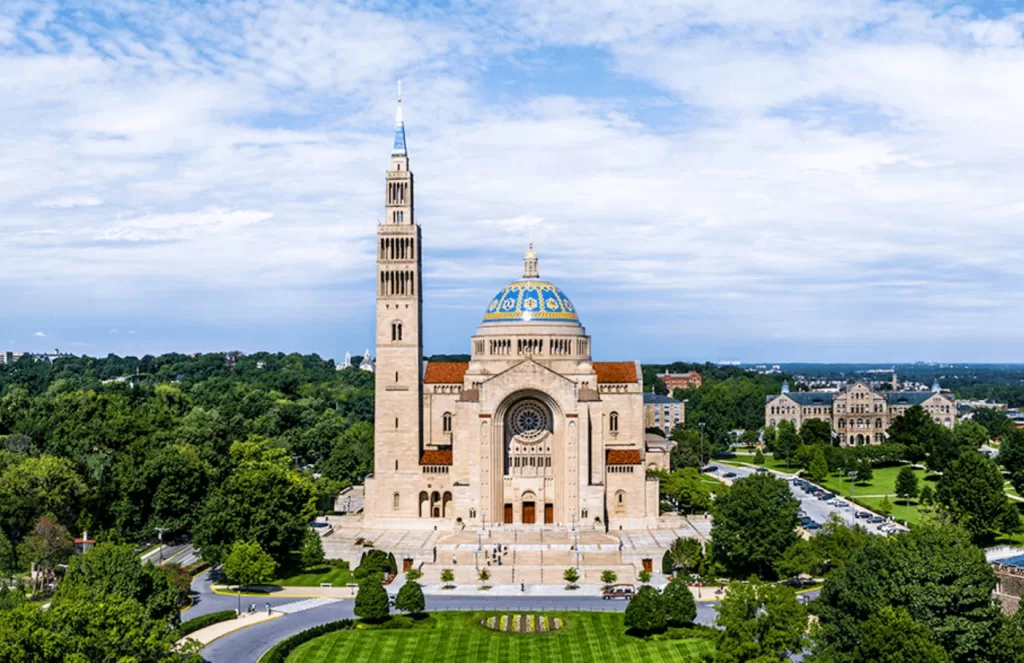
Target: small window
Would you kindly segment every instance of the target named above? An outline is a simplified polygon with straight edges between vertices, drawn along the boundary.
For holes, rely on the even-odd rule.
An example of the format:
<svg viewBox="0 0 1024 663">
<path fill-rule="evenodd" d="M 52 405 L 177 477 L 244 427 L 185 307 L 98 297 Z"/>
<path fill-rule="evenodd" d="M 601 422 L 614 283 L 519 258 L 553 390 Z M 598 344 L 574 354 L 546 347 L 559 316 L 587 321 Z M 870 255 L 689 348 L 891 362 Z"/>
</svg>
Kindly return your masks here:
<svg viewBox="0 0 1024 663">
<path fill-rule="evenodd" d="M 449 412 L 445 412 L 443 415 L 443 424 L 442 428 L 444 433 L 452 433 L 452 414 Z"/>
<path fill-rule="evenodd" d="M 400 495 L 397 491 L 393 495 L 393 508 L 397 510 L 400 506 Z"/>
<path fill-rule="evenodd" d="M 617 412 L 611 412 L 609 419 L 609 428 L 612 433 L 617 433 L 619 429 L 619 416 Z"/>
<path fill-rule="evenodd" d="M 623 494 L 620 492 L 617 497 L 618 497 L 618 502 L 619 504 L 623 503 Z"/>
</svg>

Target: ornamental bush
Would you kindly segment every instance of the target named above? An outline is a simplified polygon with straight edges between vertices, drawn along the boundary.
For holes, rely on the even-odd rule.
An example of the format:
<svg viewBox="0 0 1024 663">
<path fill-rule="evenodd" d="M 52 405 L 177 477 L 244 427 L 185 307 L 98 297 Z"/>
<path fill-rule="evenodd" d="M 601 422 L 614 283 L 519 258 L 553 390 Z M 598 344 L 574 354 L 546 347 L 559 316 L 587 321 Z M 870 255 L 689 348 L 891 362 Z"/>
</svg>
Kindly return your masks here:
<svg viewBox="0 0 1024 663">
<path fill-rule="evenodd" d="M 385 589 L 375 576 L 369 576 L 360 583 L 354 606 L 354 614 L 368 621 L 377 621 L 385 619 L 389 613 L 389 599 Z"/>
<path fill-rule="evenodd" d="M 235 610 L 225 610 L 200 616 L 182 623 L 178 631 L 178 637 L 182 638 L 201 629 L 214 624 L 235 619 L 237 615 Z"/>
<path fill-rule="evenodd" d="M 639 589 L 636 595 L 629 603 L 626 609 L 624 618 L 625 624 L 630 630 L 636 631 L 646 636 L 652 632 L 664 629 L 666 625 L 666 615 L 661 594 L 653 586 L 645 585 Z"/>
<path fill-rule="evenodd" d="M 425 609 L 425 598 L 422 589 L 418 583 L 410 579 L 400 588 L 395 601 L 395 609 L 409 613 L 422 613 Z"/>
</svg>

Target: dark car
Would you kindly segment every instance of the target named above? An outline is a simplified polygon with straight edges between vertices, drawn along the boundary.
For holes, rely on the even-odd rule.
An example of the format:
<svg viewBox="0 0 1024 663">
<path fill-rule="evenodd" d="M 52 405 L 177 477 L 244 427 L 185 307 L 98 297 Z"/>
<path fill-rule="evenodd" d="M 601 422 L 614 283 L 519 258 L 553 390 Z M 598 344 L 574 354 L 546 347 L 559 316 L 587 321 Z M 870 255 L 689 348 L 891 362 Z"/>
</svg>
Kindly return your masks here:
<svg viewBox="0 0 1024 663">
<path fill-rule="evenodd" d="M 713 465 L 709 465 L 704 468 L 703 472 L 708 472 L 710 473 L 717 472 L 719 468 Z"/>
<path fill-rule="evenodd" d="M 884 522 L 885 519 L 881 516 L 875 515 L 877 516 L 871 516 L 868 520 L 869 523 L 874 523 L 872 524 L 880 523 Z"/>
<path fill-rule="evenodd" d="M 738 475 L 734 472 L 730 471 L 723 474 L 723 478 L 734 478 Z"/>
<path fill-rule="evenodd" d="M 870 518 L 871 516 L 872 515 L 868 512 L 864 511 L 857 511 L 855 515 L 855 517 L 859 519 Z"/>
<path fill-rule="evenodd" d="M 820 529 L 821 525 L 814 521 L 811 521 L 804 526 L 806 530 L 812 531 Z"/>
</svg>

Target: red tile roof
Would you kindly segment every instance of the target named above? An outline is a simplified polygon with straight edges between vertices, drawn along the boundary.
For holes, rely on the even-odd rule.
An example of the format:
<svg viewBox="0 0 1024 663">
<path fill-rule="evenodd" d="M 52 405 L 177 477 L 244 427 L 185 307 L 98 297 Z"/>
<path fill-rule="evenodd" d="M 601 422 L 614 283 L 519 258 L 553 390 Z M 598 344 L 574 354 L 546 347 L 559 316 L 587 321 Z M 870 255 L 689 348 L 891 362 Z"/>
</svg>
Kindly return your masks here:
<svg viewBox="0 0 1024 663">
<path fill-rule="evenodd" d="M 421 458 L 420 463 L 422 465 L 452 465 L 452 450 L 425 450 Z"/>
<path fill-rule="evenodd" d="M 632 449 L 608 449 L 606 453 L 606 463 L 609 465 L 637 465 L 642 463 L 640 450 Z"/>
<path fill-rule="evenodd" d="M 429 362 L 425 374 L 424 383 L 429 384 L 443 384 L 462 383 L 469 364 L 468 362 Z"/>
<path fill-rule="evenodd" d="M 637 382 L 636 366 L 634 362 L 594 362 L 593 366 L 597 375 L 597 379 L 598 383 L 633 383 Z"/>
</svg>

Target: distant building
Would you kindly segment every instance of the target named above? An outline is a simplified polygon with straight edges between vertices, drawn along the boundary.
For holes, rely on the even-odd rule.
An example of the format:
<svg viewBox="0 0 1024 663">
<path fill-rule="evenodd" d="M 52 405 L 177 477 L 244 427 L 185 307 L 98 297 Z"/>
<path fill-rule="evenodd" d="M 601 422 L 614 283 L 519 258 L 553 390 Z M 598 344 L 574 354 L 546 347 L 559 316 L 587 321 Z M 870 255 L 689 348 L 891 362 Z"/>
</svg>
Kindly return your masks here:
<svg viewBox="0 0 1024 663">
<path fill-rule="evenodd" d="M 71 356 L 58 349 L 51 353 L 41 353 L 37 354 L 7 351 L 0 351 L 0 365 L 12 365 L 18 361 L 23 357 L 28 357 L 47 364 L 51 365 L 60 358 Z"/>
<path fill-rule="evenodd" d="M 676 425 L 685 424 L 685 401 L 681 401 L 668 396 L 656 394 L 652 392 L 644 392 L 643 399 L 645 418 L 645 428 L 657 427 L 661 429 L 667 436 Z"/>
<path fill-rule="evenodd" d="M 685 390 L 692 388 L 699 388 L 702 384 L 702 378 L 700 374 L 695 371 L 690 371 L 685 373 L 672 373 L 658 374 L 656 377 L 661 380 L 666 386 L 670 394 L 677 388 Z"/>
<path fill-rule="evenodd" d="M 790 392 L 788 382 L 783 383 L 781 394 L 768 396 L 765 408 L 765 425 L 776 426 L 783 420 L 791 421 L 798 429 L 806 420 L 817 419 L 830 423 L 836 440 L 840 445 L 877 444 L 886 441 L 886 432 L 892 421 L 914 405 L 920 405 L 930 414 L 935 422 L 950 428 L 954 427 L 957 417 L 957 408 L 952 396 L 942 392 L 937 383 L 928 391 L 910 391 L 882 392 L 872 389 L 866 382 L 858 381 L 837 392 Z"/>
<path fill-rule="evenodd" d="M 366 349 L 362 360 L 359 365 L 359 369 L 365 371 L 371 372 L 375 372 L 376 367 L 375 363 L 371 358 L 369 349 Z"/>
</svg>

